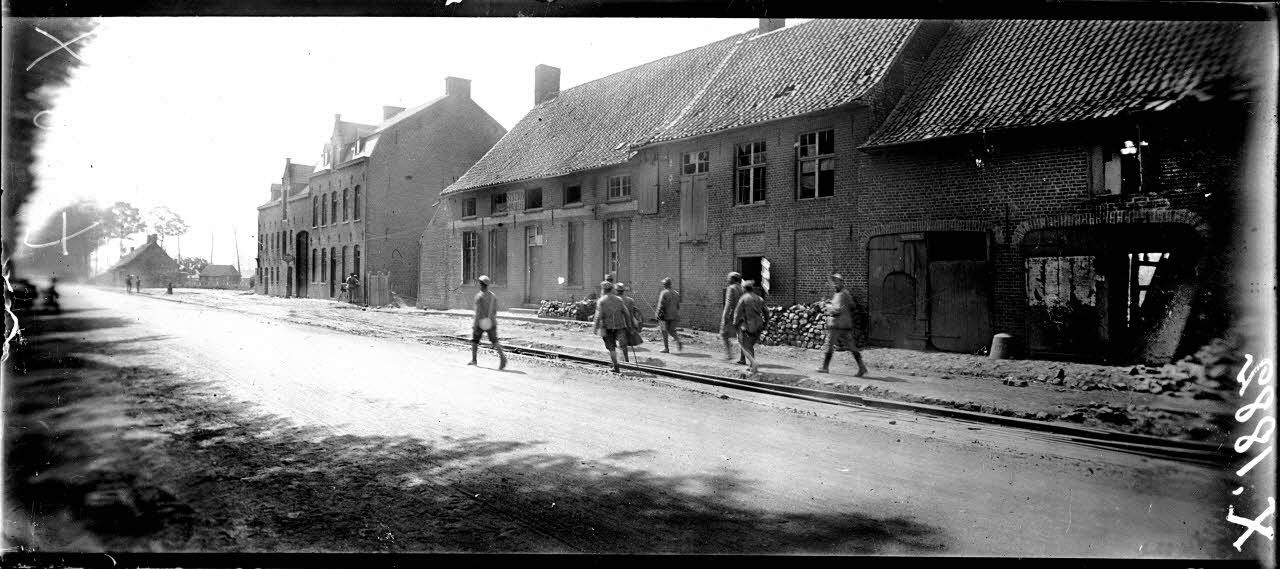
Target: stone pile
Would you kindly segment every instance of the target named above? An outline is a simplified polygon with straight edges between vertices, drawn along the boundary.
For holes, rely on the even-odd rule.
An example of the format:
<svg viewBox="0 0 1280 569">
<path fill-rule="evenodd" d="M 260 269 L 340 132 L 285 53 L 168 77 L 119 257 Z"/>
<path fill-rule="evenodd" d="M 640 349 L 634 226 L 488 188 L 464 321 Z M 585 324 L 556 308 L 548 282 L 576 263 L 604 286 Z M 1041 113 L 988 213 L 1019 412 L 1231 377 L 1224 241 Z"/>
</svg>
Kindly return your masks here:
<svg viewBox="0 0 1280 569">
<path fill-rule="evenodd" d="M 788 307 L 768 307 L 769 315 L 769 323 L 767 329 L 761 336 L 760 343 L 766 345 L 783 345 L 814 349 L 820 348 L 825 344 L 827 331 L 824 302 L 816 302 L 811 304 L 795 305 Z"/>
<path fill-rule="evenodd" d="M 585 299 L 574 301 L 544 300 L 540 302 L 537 316 L 545 318 L 556 318 L 571 319 L 581 321 L 588 321 L 592 319 L 595 312 L 596 304 L 594 300 Z"/>
</svg>

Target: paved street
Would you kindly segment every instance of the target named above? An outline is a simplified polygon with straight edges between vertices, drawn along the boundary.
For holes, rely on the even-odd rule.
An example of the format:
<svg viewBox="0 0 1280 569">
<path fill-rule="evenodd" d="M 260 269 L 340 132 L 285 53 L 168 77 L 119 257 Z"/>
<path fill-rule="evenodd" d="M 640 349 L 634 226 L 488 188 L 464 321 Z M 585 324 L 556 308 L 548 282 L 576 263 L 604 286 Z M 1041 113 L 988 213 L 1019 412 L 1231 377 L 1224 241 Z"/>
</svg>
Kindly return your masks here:
<svg viewBox="0 0 1280 569">
<path fill-rule="evenodd" d="M 39 549 L 333 551 L 825 552 L 922 555 L 1231 557 L 1231 529 L 1222 519 L 1230 497 L 1231 473 L 1100 450 L 1052 445 L 1018 431 L 880 411 L 851 409 L 677 382 L 633 372 L 620 377 L 518 356 L 501 372 L 494 354 L 482 352 L 480 369 L 468 367 L 466 351 L 402 339 L 360 336 L 265 317 L 83 287 L 67 287 L 62 317 L 33 316 L 31 343 L 16 356 L 28 362 L 8 380 L 8 464 L 24 463 L 7 488 L 6 539 Z M 103 495 L 93 481 L 115 481 L 116 501 L 134 513 L 137 524 L 102 524 Z"/>
</svg>

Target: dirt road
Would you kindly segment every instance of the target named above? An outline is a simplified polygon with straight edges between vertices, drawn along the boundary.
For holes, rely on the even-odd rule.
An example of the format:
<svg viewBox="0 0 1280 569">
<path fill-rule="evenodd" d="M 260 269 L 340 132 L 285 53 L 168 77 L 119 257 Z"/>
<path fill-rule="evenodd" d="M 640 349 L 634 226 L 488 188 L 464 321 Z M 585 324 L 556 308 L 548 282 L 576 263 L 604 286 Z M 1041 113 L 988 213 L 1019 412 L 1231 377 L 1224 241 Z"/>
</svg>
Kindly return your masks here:
<svg viewBox="0 0 1280 569">
<path fill-rule="evenodd" d="M 1022 556 L 1229 557 L 1235 554 L 1223 512 L 1231 493 L 1230 473 L 1092 449 L 1052 446 L 1015 431 L 878 411 L 849 409 L 675 382 L 632 373 L 621 377 L 514 356 L 507 371 L 497 371 L 495 355 L 482 352 L 480 368 L 467 367 L 467 352 L 413 341 L 364 337 L 232 312 L 86 288 L 66 288 L 63 316 L 30 318 L 31 338 L 7 384 L 6 541 L 40 549 L 204 551 L 443 551 L 780 552 Z"/>
</svg>

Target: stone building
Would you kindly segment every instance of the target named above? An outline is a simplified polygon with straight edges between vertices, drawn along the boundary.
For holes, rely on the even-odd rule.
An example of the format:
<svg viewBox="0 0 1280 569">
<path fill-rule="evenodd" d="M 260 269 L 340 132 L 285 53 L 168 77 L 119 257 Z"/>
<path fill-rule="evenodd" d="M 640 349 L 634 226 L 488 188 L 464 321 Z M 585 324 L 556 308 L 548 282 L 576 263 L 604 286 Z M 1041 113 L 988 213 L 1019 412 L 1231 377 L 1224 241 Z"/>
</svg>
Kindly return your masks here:
<svg viewBox="0 0 1280 569">
<path fill-rule="evenodd" d="M 356 271 L 364 282 L 370 274 L 385 275 L 393 292 L 412 299 L 418 289 L 419 239 L 433 212 L 438 192 L 457 178 L 506 133 L 503 127 L 470 98 L 470 80 L 448 77 L 444 95 L 415 108 L 383 107 L 383 121 L 375 126 L 349 122 L 335 114 L 332 132 L 315 167 L 295 164 L 287 160 L 281 183 L 272 187 L 271 201 L 259 207 L 259 279 L 254 286 L 260 294 L 332 299 L 340 295 L 343 276 Z"/>
<path fill-rule="evenodd" d="M 148 235 L 145 245 L 133 248 L 116 263 L 95 279 L 96 283 L 113 286 L 125 286 L 127 275 L 132 275 L 140 279 L 141 286 L 149 288 L 164 287 L 171 282 L 178 284 L 180 276 L 177 263 L 158 243 L 158 235 Z"/>
<path fill-rule="evenodd" d="M 1204 302 L 1222 295 L 1194 284 L 1216 270 L 1205 252 L 1221 246 L 1212 228 L 1227 222 L 1245 113 L 1237 83 L 1248 74 L 1243 26 L 1223 23 L 1074 21 L 933 22 L 816 20 L 789 27 L 764 19 L 758 29 L 559 92 L 556 71 L 538 68 L 535 107 L 485 158 L 443 192 L 448 210 L 423 235 L 424 254 L 439 260 L 423 273 L 420 306 L 465 307 L 472 292 L 467 285 L 482 272 L 496 277 L 493 289 L 507 306 L 589 294 L 606 271 L 633 285 L 642 311 L 651 316 L 660 278 L 671 275 L 684 295 L 683 315 L 690 325 L 713 329 L 719 316 L 724 275 L 732 269 L 767 283 L 772 306 L 811 302 L 828 296 L 826 275 L 843 272 L 859 302 L 862 339 L 876 345 L 972 352 L 988 344 L 994 331 L 1014 334 L 1034 356 L 1165 359 L 1187 340 L 1188 322 L 1216 312 Z"/>
</svg>

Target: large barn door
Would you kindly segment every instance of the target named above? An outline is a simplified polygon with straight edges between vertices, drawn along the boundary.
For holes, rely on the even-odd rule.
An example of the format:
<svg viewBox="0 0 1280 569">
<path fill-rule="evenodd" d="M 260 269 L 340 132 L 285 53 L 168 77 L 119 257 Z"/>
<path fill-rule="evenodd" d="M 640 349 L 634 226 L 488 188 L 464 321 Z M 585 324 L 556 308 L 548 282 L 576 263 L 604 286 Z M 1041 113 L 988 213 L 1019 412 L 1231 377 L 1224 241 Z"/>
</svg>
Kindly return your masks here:
<svg viewBox="0 0 1280 569">
<path fill-rule="evenodd" d="M 986 345 L 991 335 L 991 325 L 987 291 L 989 284 L 988 263 L 983 261 L 943 261 L 929 263 L 930 305 L 930 335 L 933 346 L 941 350 L 961 352 L 974 352 Z"/>
</svg>

